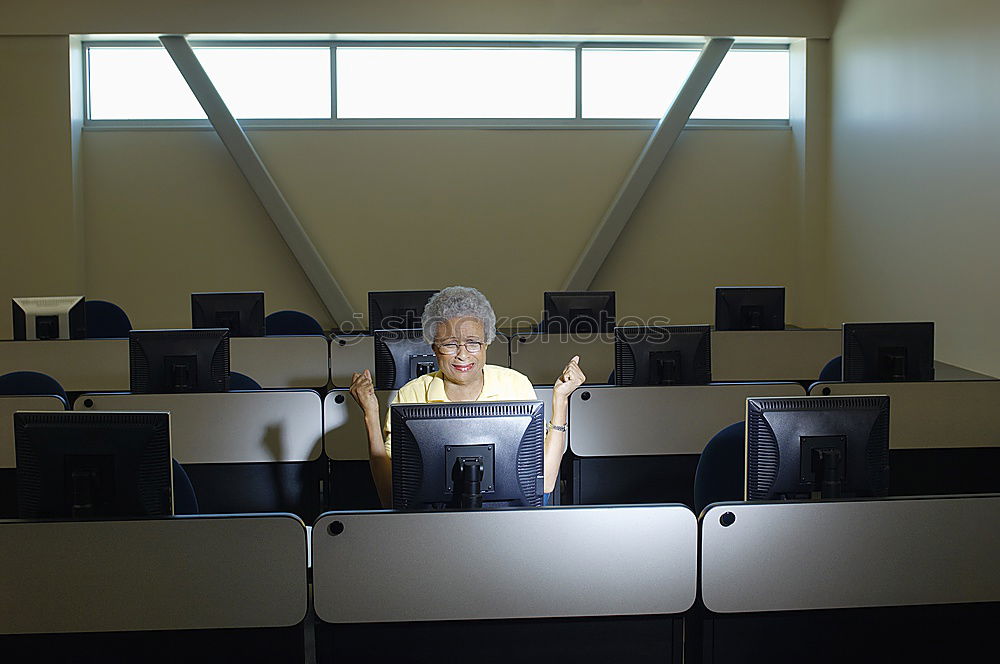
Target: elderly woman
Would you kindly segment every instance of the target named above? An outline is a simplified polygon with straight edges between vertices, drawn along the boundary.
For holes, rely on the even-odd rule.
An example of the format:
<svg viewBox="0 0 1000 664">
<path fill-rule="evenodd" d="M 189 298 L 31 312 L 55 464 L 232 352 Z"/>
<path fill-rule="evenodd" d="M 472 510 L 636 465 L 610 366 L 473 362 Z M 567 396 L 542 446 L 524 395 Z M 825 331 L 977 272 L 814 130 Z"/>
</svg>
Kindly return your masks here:
<svg viewBox="0 0 1000 664">
<path fill-rule="evenodd" d="M 419 403 L 498 400 L 503 401 L 536 400 L 536 395 L 528 378 L 514 370 L 486 363 L 487 348 L 495 336 L 496 316 L 488 300 L 477 289 L 458 286 L 443 289 L 428 300 L 422 319 L 423 336 L 434 351 L 440 370 L 412 380 L 400 388 L 393 403 Z M 387 416 L 384 431 L 380 424 L 379 405 L 375 395 L 370 372 L 354 373 L 350 392 L 364 412 L 372 473 L 382 504 L 391 507 L 391 451 L 389 421 Z M 544 443 L 544 490 L 547 495 L 553 491 L 564 451 L 569 398 L 573 391 L 584 382 L 585 377 L 579 366 L 579 357 L 573 356 L 553 385 L 552 409 Z"/>
</svg>

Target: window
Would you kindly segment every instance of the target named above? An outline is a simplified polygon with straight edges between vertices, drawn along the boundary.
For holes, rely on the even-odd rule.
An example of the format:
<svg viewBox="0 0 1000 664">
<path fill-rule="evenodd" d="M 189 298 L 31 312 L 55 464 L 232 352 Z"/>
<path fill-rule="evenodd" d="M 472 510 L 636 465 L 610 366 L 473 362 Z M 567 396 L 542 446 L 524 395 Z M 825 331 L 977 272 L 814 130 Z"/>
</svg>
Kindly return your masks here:
<svg viewBox="0 0 1000 664">
<path fill-rule="evenodd" d="M 300 45 L 288 42 L 240 45 L 236 42 L 192 44 L 193 50 L 233 114 L 242 120 L 303 121 L 323 127 L 344 124 L 395 124 L 419 121 L 442 124 L 482 120 L 532 126 L 601 126 L 608 122 L 643 125 L 661 116 L 687 78 L 699 55 L 700 45 L 521 43 L 497 44 L 336 41 Z M 96 42 L 87 44 L 88 125 L 138 121 L 205 121 L 205 115 L 167 53 L 158 43 L 122 44 Z M 788 121 L 789 55 L 786 45 L 736 45 L 727 55 L 691 117 L 696 120 Z"/>
</svg>

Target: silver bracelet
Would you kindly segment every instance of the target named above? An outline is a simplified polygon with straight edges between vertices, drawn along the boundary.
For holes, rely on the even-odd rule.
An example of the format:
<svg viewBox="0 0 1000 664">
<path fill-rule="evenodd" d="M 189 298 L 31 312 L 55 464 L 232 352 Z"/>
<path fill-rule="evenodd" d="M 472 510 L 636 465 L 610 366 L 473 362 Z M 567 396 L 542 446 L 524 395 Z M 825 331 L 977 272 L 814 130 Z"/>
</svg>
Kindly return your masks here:
<svg viewBox="0 0 1000 664">
<path fill-rule="evenodd" d="M 565 434 L 568 430 L 568 425 L 555 425 L 550 421 L 546 423 L 546 427 L 547 431 L 550 430 L 554 430 Z"/>
</svg>

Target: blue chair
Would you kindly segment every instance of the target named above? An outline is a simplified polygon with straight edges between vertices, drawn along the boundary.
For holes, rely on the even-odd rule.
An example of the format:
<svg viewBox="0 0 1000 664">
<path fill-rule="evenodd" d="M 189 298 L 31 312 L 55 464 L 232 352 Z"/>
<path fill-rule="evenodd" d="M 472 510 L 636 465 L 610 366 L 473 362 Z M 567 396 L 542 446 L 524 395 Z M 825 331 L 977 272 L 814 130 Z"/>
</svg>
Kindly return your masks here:
<svg viewBox="0 0 1000 664">
<path fill-rule="evenodd" d="M 7 395 L 53 395 L 61 398 L 66 408 L 69 409 L 69 401 L 65 390 L 56 379 L 44 373 L 33 371 L 15 371 L 0 376 L 0 394 Z"/>
<path fill-rule="evenodd" d="M 93 339 L 122 338 L 127 338 L 132 327 L 131 323 L 124 310 L 114 303 L 100 300 L 87 300 L 85 304 L 86 314 L 86 336 Z"/>
<path fill-rule="evenodd" d="M 843 380 L 843 365 L 842 356 L 836 356 L 825 365 L 821 371 L 818 379 L 819 381 L 834 382 L 838 382 Z"/>
<path fill-rule="evenodd" d="M 247 390 L 261 390 L 262 388 L 260 384 L 252 378 L 244 374 L 237 372 L 230 372 L 230 378 L 229 387 L 230 391 Z"/>
<path fill-rule="evenodd" d="M 174 510 L 174 515 L 182 515 L 199 514 L 199 507 L 195 491 L 192 483 L 188 475 L 181 464 L 172 458 L 173 476 L 173 488 Z"/>
<path fill-rule="evenodd" d="M 700 514 L 706 506 L 715 502 L 744 500 L 745 430 L 744 422 L 737 422 L 722 429 L 709 441 L 699 459 L 696 470 L 694 488 L 694 502 L 695 512 Z"/>
<path fill-rule="evenodd" d="M 302 312 L 291 310 L 284 310 L 269 314 L 265 318 L 265 332 L 267 336 L 288 335 L 324 335 L 323 328 L 317 320 Z"/>
</svg>

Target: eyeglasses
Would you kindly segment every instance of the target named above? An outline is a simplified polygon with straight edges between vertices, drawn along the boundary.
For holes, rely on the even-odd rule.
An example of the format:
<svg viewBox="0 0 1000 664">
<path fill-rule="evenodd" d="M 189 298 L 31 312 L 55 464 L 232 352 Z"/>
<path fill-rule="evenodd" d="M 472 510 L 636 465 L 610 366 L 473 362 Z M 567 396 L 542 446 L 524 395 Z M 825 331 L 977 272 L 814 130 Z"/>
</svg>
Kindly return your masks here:
<svg viewBox="0 0 1000 664">
<path fill-rule="evenodd" d="M 459 347 L 464 346 L 467 351 L 472 354 L 476 354 L 480 352 L 485 345 L 483 342 L 477 341 L 468 341 L 463 344 L 452 342 L 441 344 L 435 344 L 439 352 L 444 355 L 458 355 Z"/>
</svg>

